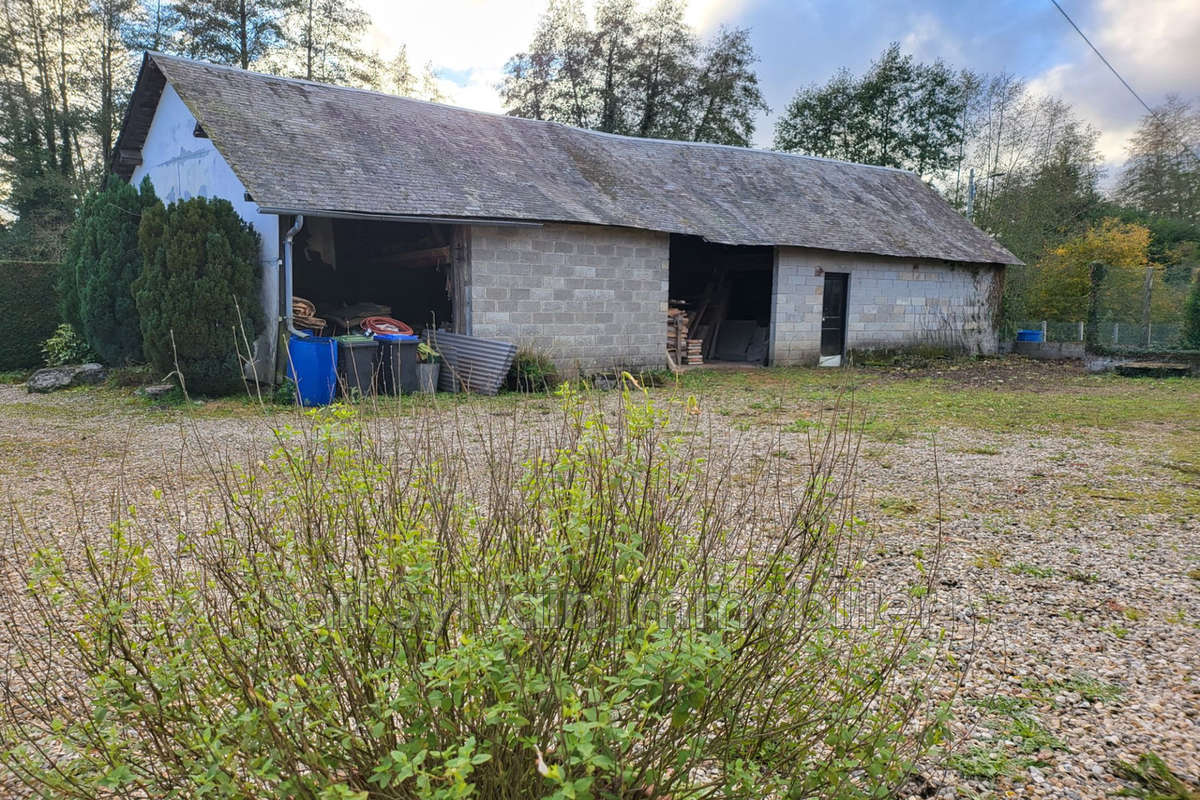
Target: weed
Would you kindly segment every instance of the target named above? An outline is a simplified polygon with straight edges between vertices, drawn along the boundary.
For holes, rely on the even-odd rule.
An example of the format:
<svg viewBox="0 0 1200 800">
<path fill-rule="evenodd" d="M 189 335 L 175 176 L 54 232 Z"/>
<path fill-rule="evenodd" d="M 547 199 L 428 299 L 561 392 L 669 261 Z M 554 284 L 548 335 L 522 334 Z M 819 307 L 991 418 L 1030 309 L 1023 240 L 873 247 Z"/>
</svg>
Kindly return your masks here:
<svg viewBox="0 0 1200 800">
<path fill-rule="evenodd" d="M 1186 573 L 1187 577 L 1193 580 L 1200 581 L 1200 568 L 1192 568 Z"/>
<path fill-rule="evenodd" d="M 880 509 L 889 515 L 898 516 L 910 515 L 916 513 L 920 508 L 918 504 L 910 500 L 896 497 L 885 497 L 879 503 Z"/>
<path fill-rule="evenodd" d="M 1078 694 L 1084 699 L 1090 702 L 1110 702 L 1120 697 L 1123 693 L 1123 688 L 1117 685 L 1084 673 L 1074 673 L 1062 684 L 1065 688 Z"/>
<path fill-rule="evenodd" d="M 1066 748 L 1065 744 L 1059 739 L 1046 730 L 1036 718 L 1030 714 L 1018 714 L 1012 717 L 1011 722 L 1001 728 L 1003 734 L 1013 740 L 1019 752 L 1027 754 L 1035 753 L 1045 749 L 1054 750 L 1062 750 Z"/>
<path fill-rule="evenodd" d="M 1015 757 L 1001 749 L 973 746 L 965 752 L 954 754 L 948 759 L 948 766 L 968 778 L 991 781 L 1002 776 L 1014 776 L 1024 769 L 1037 763 L 1036 760 L 1025 757 Z"/>
<path fill-rule="evenodd" d="M 1048 567 L 1044 567 L 1024 562 L 1019 562 L 1007 568 L 1009 572 L 1015 575 L 1021 575 L 1043 579 L 1053 577 L 1056 573 L 1055 569 Z"/>
<path fill-rule="evenodd" d="M 1119 790 L 1118 796 L 1141 798 L 1145 800 L 1200 800 L 1200 789 L 1190 786 L 1178 775 L 1172 771 L 1162 758 L 1152 752 L 1141 755 L 1136 764 L 1118 761 L 1113 764 L 1112 769 L 1116 776 L 1134 785 Z"/>
<path fill-rule="evenodd" d="M 973 566 L 980 569 L 998 569 L 1002 567 L 1004 563 L 1004 553 L 997 549 L 989 548 L 976 555 L 972 562 Z"/>
<path fill-rule="evenodd" d="M 1134 622 L 1139 621 L 1145 618 L 1146 614 L 1143 610 L 1131 606 L 1123 608 L 1122 614 L 1125 619 Z"/>
<path fill-rule="evenodd" d="M 969 704 L 991 712 L 1008 716 L 1014 716 L 1024 712 L 1030 707 L 1031 702 L 1028 698 L 996 694 L 987 697 L 969 700 Z"/>
<path fill-rule="evenodd" d="M 958 452 L 977 455 L 989 455 L 987 456 L 997 455 L 1000 453 L 1000 449 L 993 446 L 980 445 L 963 448 Z"/>
<path fill-rule="evenodd" d="M 1097 583 L 1101 580 L 1095 572 L 1085 572 L 1073 570 L 1067 573 L 1067 578 L 1072 581 L 1088 585 L 1092 585 Z"/>
</svg>

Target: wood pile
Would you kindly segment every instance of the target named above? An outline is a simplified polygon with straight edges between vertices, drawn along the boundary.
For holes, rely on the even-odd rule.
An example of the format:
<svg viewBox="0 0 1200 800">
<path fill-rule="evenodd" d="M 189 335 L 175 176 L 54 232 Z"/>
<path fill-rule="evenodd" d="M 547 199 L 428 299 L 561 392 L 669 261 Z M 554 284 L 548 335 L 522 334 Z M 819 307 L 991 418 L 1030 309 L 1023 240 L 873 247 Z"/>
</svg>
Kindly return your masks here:
<svg viewBox="0 0 1200 800">
<path fill-rule="evenodd" d="M 668 309 L 667 332 L 667 351 L 678 365 L 698 365 L 703 363 L 703 339 L 689 337 L 689 315 L 682 307 L 672 307 Z"/>
</svg>

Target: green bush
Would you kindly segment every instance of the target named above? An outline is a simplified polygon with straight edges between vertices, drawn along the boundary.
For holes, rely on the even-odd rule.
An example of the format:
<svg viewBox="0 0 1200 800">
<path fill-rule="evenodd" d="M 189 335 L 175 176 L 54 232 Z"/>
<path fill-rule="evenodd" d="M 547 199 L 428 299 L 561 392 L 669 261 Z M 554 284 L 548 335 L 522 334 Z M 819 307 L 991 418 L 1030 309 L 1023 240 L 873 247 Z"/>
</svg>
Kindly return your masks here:
<svg viewBox="0 0 1200 800">
<path fill-rule="evenodd" d="M 1185 349 L 1200 350 L 1200 275 L 1192 285 L 1184 307 L 1183 316 L 1182 347 Z"/>
<path fill-rule="evenodd" d="M 139 225 L 144 208 L 160 204 L 148 179 L 143 181 L 141 192 L 119 178 L 109 177 L 104 188 L 84 200 L 70 234 L 68 248 L 59 283 L 64 317 L 77 326 L 92 349 L 105 364 L 123 366 L 142 360 L 141 331 L 131 286 L 142 270 L 142 259 L 138 245 Z"/>
<path fill-rule="evenodd" d="M 274 456 L 245 469 L 219 470 L 215 503 L 194 504 L 170 495 L 150 514 L 132 510 L 105 534 L 85 535 L 86 557 L 77 559 L 44 544 L 22 581 L 35 618 L 15 623 L 17 656 L 4 754 L 10 770 L 49 797 L 127 796 L 366 798 L 883 798 L 893 792 L 940 734 L 942 717 L 925 699 L 925 686 L 948 657 L 929 639 L 928 608 L 903 587 L 866 586 L 863 564 L 875 543 L 850 511 L 846 478 L 853 439 L 838 423 L 787 508 L 764 472 L 747 474 L 745 490 L 729 494 L 729 478 L 698 455 L 693 418 L 680 407 L 673 421 L 638 394 L 623 393 L 617 413 L 594 410 L 564 388 L 563 418 L 538 440 L 487 415 L 479 452 L 464 455 L 454 432 L 411 416 L 379 439 L 344 405 L 308 414 L 312 424 L 291 427 Z M 931 591 L 938 583 L 932 560 L 922 579 Z M 76 632 L 48 645 L 44 630 Z"/>
<path fill-rule="evenodd" d="M 228 200 L 195 198 L 185 201 L 148 207 L 143 215 L 138 239 L 145 262 L 141 276 L 134 282 L 134 295 L 141 324 L 145 356 L 161 374 L 176 370 L 189 391 L 219 395 L 241 386 L 239 347 L 254 340 L 261 325 L 259 239 L 251 227 L 239 217 Z"/>
<path fill-rule="evenodd" d="M 0 338 L 0 370 L 22 369 L 39 365 L 41 361 L 41 344 L 52 333 L 59 321 L 55 299 L 56 264 L 19 261 L 0 261 L 0 318 L 4 323 L 4 334 Z"/>
<path fill-rule="evenodd" d="M 95 355 L 86 342 L 70 324 L 63 323 L 56 328 L 51 336 L 42 343 L 41 350 L 43 360 L 46 366 L 60 366 L 70 364 L 90 363 L 95 361 Z"/>
</svg>

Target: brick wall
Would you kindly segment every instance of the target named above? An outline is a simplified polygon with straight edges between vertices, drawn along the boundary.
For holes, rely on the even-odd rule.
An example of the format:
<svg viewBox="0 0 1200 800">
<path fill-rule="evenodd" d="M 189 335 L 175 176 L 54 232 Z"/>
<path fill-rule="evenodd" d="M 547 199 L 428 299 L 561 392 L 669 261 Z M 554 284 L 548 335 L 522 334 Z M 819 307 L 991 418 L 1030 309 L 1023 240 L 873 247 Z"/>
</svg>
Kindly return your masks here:
<svg viewBox="0 0 1200 800">
<path fill-rule="evenodd" d="M 772 364 L 812 364 L 818 359 L 824 278 L 817 271 L 849 273 L 847 316 L 847 349 L 899 348 L 923 345 L 958 347 L 973 352 L 994 353 L 998 346 L 993 306 L 998 270 L 987 266 L 966 266 L 799 248 L 779 248 L 777 255 L 773 296 Z"/>
<path fill-rule="evenodd" d="M 474 226 L 470 228 L 469 303 L 470 332 L 477 336 L 507 340 L 551 356 L 562 370 L 586 372 L 621 367 L 660 367 L 665 365 L 665 324 L 667 308 L 669 237 L 664 233 L 613 227 L 550 224 L 537 228 Z"/>
</svg>

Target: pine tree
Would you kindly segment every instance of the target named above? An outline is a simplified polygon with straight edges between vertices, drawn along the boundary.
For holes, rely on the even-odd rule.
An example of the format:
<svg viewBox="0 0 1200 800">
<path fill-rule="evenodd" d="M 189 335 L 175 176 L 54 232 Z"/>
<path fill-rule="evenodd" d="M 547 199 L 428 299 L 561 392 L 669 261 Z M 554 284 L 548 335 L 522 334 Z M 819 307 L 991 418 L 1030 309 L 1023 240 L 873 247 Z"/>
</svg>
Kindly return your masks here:
<svg viewBox="0 0 1200 800">
<path fill-rule="evenodd" d="M 243 339 L 253 341 L 261 325 L 259 239 L 251 227 L 240 218 L 229 201 L 195 198 L 166 206 L 152 206 L 145 211 L 139 231 L 139 244 L 144 260 L 143 272 L 134 284 L 134 296 L 141 323 L 145 356 L 155 368 L 165 374 L 178 368 L 189 390 L 204 393 L 221 393 L 236 388 L 240 382 L 238 348 Z"/>
</svg>

